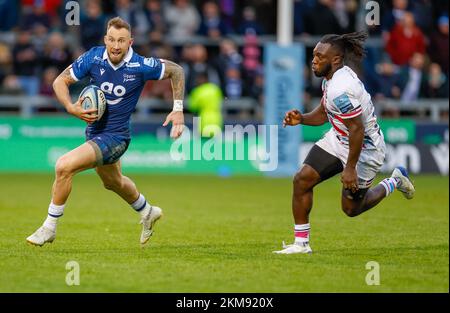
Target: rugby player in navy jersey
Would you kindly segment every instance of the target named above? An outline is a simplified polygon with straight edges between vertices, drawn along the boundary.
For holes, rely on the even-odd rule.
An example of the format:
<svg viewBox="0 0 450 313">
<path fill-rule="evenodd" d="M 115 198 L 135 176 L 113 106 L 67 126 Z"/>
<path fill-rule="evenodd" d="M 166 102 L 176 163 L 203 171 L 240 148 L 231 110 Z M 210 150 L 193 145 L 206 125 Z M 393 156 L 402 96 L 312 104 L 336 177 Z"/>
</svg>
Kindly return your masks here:
<svg viewBox="0 0 450 313">
<path fill-rule="evenodd" d="M 86 142 L 62 156 L 56 162 L 55 171 L 56 175 L 52 191 L 52 197 L 48 210 L 48 215 L 42 226 L 26 239 L 31 244 L 41 246 L 55 239 L 57 222 L 62 215 L 71 190 L 73 175 L 94 167 L 105 188 L 116 193 L 140 214 L 142 226 L 140 242 L 143 246 L 152 235 L 155 222 L 162 216 L 161 208 L 151 205 L 139 191 L 131 179 L 122 174 L 120 158 L 126 151 L 130 142 L 130 117 L 135 108 L 142 90 L 147 80 L 171 79 L 174 101 L 173 111 L 169 114 L 163 124 L 165 126 L 172 122 L 171 137 L 178 138 L 182 133 L 184 125 L 183 104 L 185 80 L 182 67 L 170 61 L 150 57 L 146 58 L 135 53 L 132 48 L 133 42 L 130 25 L 120 18 L 116 17 L 108 21 L 104 40 L 105 46 L 94 47 L 82 55 L 56 78 L 53 84 L 56 97 L 69 113 L 87 122 Z M 96 109 L 84 110 L 81 105 L 83 99 L 79 99 L 76 103 L 72 103 L 68 86 L 86 77 L 90 77 L 90 83 L 102 89 L 107 101 L 106 111 L 98 122 Z"/>
</svg>

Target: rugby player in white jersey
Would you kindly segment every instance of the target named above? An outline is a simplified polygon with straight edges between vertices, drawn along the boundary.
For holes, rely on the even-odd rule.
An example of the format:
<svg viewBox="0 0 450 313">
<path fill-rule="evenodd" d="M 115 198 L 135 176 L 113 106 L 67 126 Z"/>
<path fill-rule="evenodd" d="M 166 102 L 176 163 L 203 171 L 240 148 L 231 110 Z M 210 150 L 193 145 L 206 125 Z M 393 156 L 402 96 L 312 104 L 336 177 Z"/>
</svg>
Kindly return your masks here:
<svg viewBox="0 0 450 313">
<path fill-rule="evenodd" d="M 329 121 L 332 127 L 312 148 L 299 171 L 294 177 L 293 186 L 292 208 L 294 219 L 294 243 L 289 245 L 283 244 L 283 250 L 273 252 L 280 254 L 309 253 L 313 252 L 308 242 L 310 229 L 309 216 L 313 201 L 313 188 L 321 182 L 341 172 L 342 191 L 341 200 L 342 210 L 350 217 L 356 216 L 375 206 L 395 190 L 399 190 L 408 200 L 413 198 L 415 189 L 404 167 L 396 167 L 391 176 L 383 180 L 376 186 L 371 188 L 371 184 L 384 162 L 386 149 L 383 134 L 378 124 L 371 98 L 353 70 L 344 64 L 348 61 L 359 61 L 364 55 L 363 43 L 368 38 L 364 31 L 340 35 L 325 35 L 315 47 L 313 51 L 312 69 L 316 77 L 324 77 L 322 85 L 323 95 L 321 102 L 312 112 L 303 114 L 296 110 L 287 111 L 282 126 L 308 125 L 315 126 L 321 125 Z"/>
</svg>

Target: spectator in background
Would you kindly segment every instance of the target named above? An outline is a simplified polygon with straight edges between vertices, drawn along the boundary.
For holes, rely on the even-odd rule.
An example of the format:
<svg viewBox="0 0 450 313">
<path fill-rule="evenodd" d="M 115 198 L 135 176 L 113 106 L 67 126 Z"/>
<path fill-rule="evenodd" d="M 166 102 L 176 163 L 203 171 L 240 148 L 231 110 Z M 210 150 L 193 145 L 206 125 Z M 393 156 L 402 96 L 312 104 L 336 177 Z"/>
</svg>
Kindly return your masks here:
<svg viewBox="0 0 450 313">
<path fill-rule="evenodd" d="M 312 35 L 322 35 L 331 33 L 334 34 L 339 34 L 343 32 L 334 13 L 334 0 L 318 0 L 316 4 L 305 16 L 304 23 L 305 29 L 305 33 Z"/>
<path fill-rule="evenodd" d="M 225 76 L 225 94 L 227 98 L 232 99 L 238 99 L 242 96 L 243 90 L 243 83 L 241 78 L 241 74 L 240 67 L 238 66 L 229 66 L 226 71 Z"/>
<path fill-rule="evenodd" d="M 260 53 L 261 55 L 258 38 L 255 34 L 247 33 L 244 37 L 244 45 L 242 50 L 243 60 L 243 71 L 244 85 L 245 91 L 249 91 L 254 82 L 255 77 L 258 70 L 261 66 L 260 59 Z"/>
<path fill-rule="evenodd" d="M 344 33 L 355 32 L 356 12 L 358 8 L 358 4 L 356 0 L 334 0 L 334 4 L 333 11 L 336 17 L 342 31 Z"/>
<path fill-rule="evenodd" d="M 17 41 L 13 49 L 13 56 L 14 72 L 17 76 L 21 87 L 26 93 L 28 95 L 32 96 L 37 94 L 39 90 L 39 80 L 37 76 L 39 63 L 39 58 L 37 50 L 31 42 L 31 36 L 30 32 L 26 30 L 23 30 L 18 33 Z"/>
<path fill-rule="evenodd" d="M 218 2 L 220 7 L 220 11 L 222 15 L 222 19 L 228 29 L 233 29 L 234 22 L 235 18 L 235 13 L 237 9 L 237 4 L 238 4 L 236 0 L 219 0 Z"/>
<path fill-rule="evenodd" d="M 305 17 L 309 12 L 309 11 L 315 7 L 315 0 L 294 0 L 294 34 L 297 35 L 305 33 Z"/>
<path fill-rule="evenodd" d="M 211 137 L 216 134 L 210 130 L 208 131 L 207 127 L 212 126 L 216 126 L 221 129 L 223 125 L 223 119 L 221 109 L 222 108 L 223 96 L 221 89 L 215 84 L 208 81 L 208 76 L 207 72 L 198 72 L 196 78 L 194 85 L 194 87 L 190 93 L 188 98 L 189 110 L 193 113 L 198 115 L 201 119 L 198 130 L 202 137 Z"/>
<path fill-rule="evenodd" d="M 130 24 L 133 31 L 133 37 L 138 39 L 142 36 L 146 35 L 147 31 L 149 30 L 149 26 L 148 21 L 146 16 L 141 9 L 137 7 L 137 5 L 129 0 L 115 0 L 115 13 L 123 19 Z"/>
<path fill-rule="evenodd" d="M 20 3 L 13 1 L 1 0 L 0 3 L 0 31 L 9 31 L 18 24 L 19 20 Z"/>
<path fill-rule="evenodd" d="M 262 65 L 255 73 L 254 81 L 252 86 L 250 88 L 249 92 L 249 96 L 257 100 L 260 106 L 262 106 L 264 101 L 264 73 Z M 263 119 L 262 115 L 260 118 Z"/>
<path fill-rule="evenodd" d="M 151 80 L 147 81 L 141 94 L 141 96 L 146 97 L 157 98 L 169 102 L 173 102 L 173 95 L 172 88 L 170 80 L 166 79 L 167 80 Z M 151 37 L 149 45 L 144 46 L 147 50 L 143 50 L 141 55 L 151 56 L 156 58 L 165 59 L 169 60 L 174 59 L 174 51 L 172 47 L 162 41 L 162 36 L 158 37 L 157 38 L 156 34 L 162 34 L 158 31 L 152 31 L 153 37 Z"/>
<path fill-rule="evenodd" d="M 415 0 L 411 2 L 411 11 L 413 12 L 417 26 L 420 28 L 423 33 L 428 34 L 432 31 L 433 27 L 433 8 L 431 0 Z"/>
<path fill-rule="evenodd" d="M 449 84 L 448 79 L 441 69 L 440 65 L 436 63 L 431 63 L 429 67 L 426 79 L 425 96 L 429 98 L 449 98 Z"/>
<path fill-rule="evenodd" d="M 0 94 L 13 95 L 21 95 L 23 94 L 23 90 L 19 81 L 18 77 L 15 75 L 10 74 L 5 77 L 0 87 Z"/>
<path fill-rule="evenodd" d="M 42 60 L 42 64 L 43 68 L 54 67 L 61 72 L 72 62 L 71 54 L 69 50 L 66 46 L 65 40 L 62 34 L 58 32 L 52 32 L 49 37 L 43 51 Z"/>
<path fill-rule="evenodd" d="M 217 71 L 213 66 L 208 63 L 208 54 L 206 49 L 204 45 L 198 44 L 194 44 L 190 49 L 189 53 L 190 61 L 186 65 L 185 71 L 186 79 L 186 89 L 188 93 L 193 89 L 197 81 L 197 75 L 203 73 L 207 73 L 208 78 L 210 82 L 216 85 L 220 86 L 220 80 L 219 75 Z"/>
<path fill-rule="evenodd" d="M 45 96 L 54 96 L 54 92 L 52 86 L 54 81 L 61 71 L 55 67 L 50 67 L 44 70 L 42 80 L 40 85 L 39 94 Z"/>
<path fill-rule="evenodd" d="M 199 14 L 197 10 L 194 6 L 190 4 L 188 0 L 173 0 L 173 3 L 168 6 L 165 11 L 165 17 L 168 27 L 168 33 L 167 35 L 172 37 L 177 40 L 185 40 L 196 33 L 198 29 L 200 22 L 200 18 Z"/>
<path fill-rule="evenodd" d="M 414 15 L 410 12 L 405 12 L 401 21 L 395 26 L 390 34 L 386 47 L 386 50 L 390 56 L 393 63 L 400 66 L 408 63 L 412 56 L 416 53 L 424 54 L 426 49 L 425 44 L 425 38 L 422 32 L 415 24 Z"/>
<path fill-rule="evenodd" d="M 218 71 L 220 78 L 222 91 L 226 89 L 225 84 L 226 86 L 225 78 L 228 68 L 233 67 L 237 67 L 241 72 L 242 63 L 243 59 L 241 55 L 239 54 L 238 49 L 235 43 L 230 39 L 223 39 L 219 45 L 219 53 L 215 61 L 215 65 Z"/>
<path fill-rule="evenodd" d="M 206 36 L 212 39 L 218 39 L 228 34 L 229 31 L 225 23 L 222 21 L 218 5 L 212 1 L 208 1 L 203 4 L 202 13 L 202 18 L 198 32 L 199 35 Z"/>
<path fill-rule="evenodd" d="M 42 0 L 34 0 L 31 12 L 24 13 L 21 25 L 23 29 L 34 31 L 37 27 L 44 27 L 48 30 L 51 26 L 51 20 L 49 15 L 46 11 L 45 6 L 45 2 Z"/>
<path fill-rule="evenodd" d="M 399 71 L 398 67 L 393 64 L 390 61 L 386 60 L 376 65 L 376 69 L 375 70 L 377 75 L 376 82 L 375 99 L 378 100 L 386 98 L 391 98 L 400 97 L 400 91 L 394 87 L 397 81 L 398 77 L 398 71 Z"/>
<path fill-rule="evenodd" d="M 101 43 L 104 35 L 104 31 L 106 19 L 103 13 L 101 5 L 99 1 L 94 0 L 92 1 L 88 1 L 86 5 L 86 12 L 81 17 L 80 29 L 81 43 L 85 50 L 88 50 L 93 47 Z"/>
<path fill-rule="evenodd" d="M 449 75 L 449 17 L 444 15 L 438 18 L 438 26 L 437 30 L 431 35 L 429 48 L 428 52 L 431 60 L 441 65 L 442 69 L 447 76 Z"/>
<path fill-rule="evenodd" d="M 248 6 L 244 8 L 243 13 L 243 19 L 239 25 L 238 28 L 238 34 L 243 35 L 244 35 L 250 32 L 250 33 L 258 35 L 263 35 L 264 33 L 263 27 L 257 22 L 256 17 L 256 12 L 254 8 L 249 6 Z"/>
<path fill-rule="evenodd" d="M 387 41 L 389 37 L 389 34 L 393 29 L 396 24 L 402 21 L 404 14 L 408 8 L 408 0 L 393 0 L 392 5 L 392 9 L 387 11 L 383 16 L 381 23 L 382 30 L 384 35 L 384 39 Z"/>
<path fill-rule="evenodd" d="M 425 57 L 423 54 L 417 52 L 410 58 L 409 66 L 405 66 L 400 70 L 398 79 L 395 85 L 401 93 L 400 99 L 404 102 L 416 101 L 419 97 L 424 97 L 425 91 L 426 78 L 424 73 Z M 398 95 L 398 91 L 394 87 L 394 95 Z"/>
<path fill-rule="evenodd" d="M 8 45 L 1 42 L 0 43 L 0 84 L 1 84 L 3 80 L 11 71 L 12 57 L 11 52 Z"/>
<path fill-rule="evenodd" d="M 151 32 L 157 31 L 162 34 L 166 33 L 167 28 L 162 9 L 160 0 L 147 0 L 145 5 L 144 12 L 145 15 Z"/>
</svg>

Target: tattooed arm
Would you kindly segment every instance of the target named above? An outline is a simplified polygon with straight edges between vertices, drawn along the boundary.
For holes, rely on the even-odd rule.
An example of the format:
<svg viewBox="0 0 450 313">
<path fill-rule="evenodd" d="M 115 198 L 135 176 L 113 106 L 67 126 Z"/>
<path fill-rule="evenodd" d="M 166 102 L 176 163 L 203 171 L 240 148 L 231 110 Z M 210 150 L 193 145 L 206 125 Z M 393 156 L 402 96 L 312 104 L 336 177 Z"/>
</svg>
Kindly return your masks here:
<svg viewBox="0 0 450 313">
<path fill-rule="evenodd" d="M 79 99 L 76 103 L 72 104 L 72 103 L 69 91 L 69 86 L 77 81 L 71 76 L 70 71 L 71 66 L 68 66 L 55 80 L 53 83 L 53 87 L 56 97 L 60 103 L 64 106 L 67 112 L 89 123 L 91 123 L 95 121 L 97 117 L 96 114 L 91 113 L 96 113 L 97 109 L 85 110 L 82 109 L 81 104 L 83 99 Z"/>
<path fill-rule="evenodd" d="M 179 65 L 173 62 L 164 59 L 165 65 L 165 72 L 163 78 L 164 79 L 170 78 L 173 92 L 173 96 L 174 100 L 184 100 L 185 83 L 185 79 L 184 72 L 183 68 Z"/>
<path fill-rule="evenodd" d="M 165 65 L 165 70 L 163 78 L 164 79 L 170 78 L 172 87 L 174 102 L 174 106 L 173 110 L 167 117 L 163 125 L 163 126 L 167 126 L 171 121 L 173 125 L 171 132 L 171 138 L 178 138 L 182 133 L 184 126 L 183 104 L 185 85 L 185 80 L 183 68 L 179 65 L 173 62 L 164 59 Z"/>
</svg>

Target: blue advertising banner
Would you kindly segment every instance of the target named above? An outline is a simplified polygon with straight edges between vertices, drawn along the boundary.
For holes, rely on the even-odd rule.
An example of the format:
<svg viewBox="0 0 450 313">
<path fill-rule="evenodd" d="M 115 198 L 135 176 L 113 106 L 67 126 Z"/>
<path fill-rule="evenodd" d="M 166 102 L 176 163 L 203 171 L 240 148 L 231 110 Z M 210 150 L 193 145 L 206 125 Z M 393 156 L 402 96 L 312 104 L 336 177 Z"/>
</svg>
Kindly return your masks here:
<svg viewBox="0 0 450 313">
<path fill-rule="evenodd" d="M 265 118 L 264 120 L 266 125 L 278 125 L 277 139 L 278 151 L 278 165 L 275 170 L 264 172 L 269 176 L 292 176 L 297 170 L 299 165 L 298 148 L 302 140 L 302 135 L 299 127 L 292 127 L 282 128 L 282 121 L 286 112 L 292 109 L 298 109 L 301 111 L 303 107 L 301 95 L 303 90 L 303 68 L 305 53 L 303 45 L 298 43 L 287 46 L 280 46 L 275 43 L 266 43 L 264 50 L 265 104 Z M 266 140 L 266 142 L 272 142 L 273 140 Z"/>
</svg>

